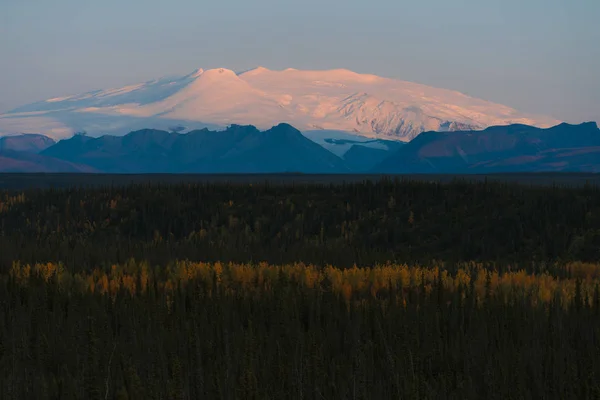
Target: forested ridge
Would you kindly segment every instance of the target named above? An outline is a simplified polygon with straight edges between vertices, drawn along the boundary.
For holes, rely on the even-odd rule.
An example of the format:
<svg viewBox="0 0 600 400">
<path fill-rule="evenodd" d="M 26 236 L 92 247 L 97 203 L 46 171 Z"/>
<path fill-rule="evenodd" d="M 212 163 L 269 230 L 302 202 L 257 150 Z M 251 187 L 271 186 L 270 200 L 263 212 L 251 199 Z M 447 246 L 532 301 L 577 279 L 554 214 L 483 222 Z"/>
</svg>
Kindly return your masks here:
<svg viewBox="0 0 600 400">
<path fill-rule="evenodd" d="M 71 399 L 331 399 L 405 398 L 409 399 L 524 398 L 600 398 L 600 191 L 592 185 L 577 189 L 532 187 L 489 182 L 444 184 L 387 180 L 339 185 L 147 184 L 98 188 L 53 189 L 0 192 L 0 398 Z"/>
</svg>

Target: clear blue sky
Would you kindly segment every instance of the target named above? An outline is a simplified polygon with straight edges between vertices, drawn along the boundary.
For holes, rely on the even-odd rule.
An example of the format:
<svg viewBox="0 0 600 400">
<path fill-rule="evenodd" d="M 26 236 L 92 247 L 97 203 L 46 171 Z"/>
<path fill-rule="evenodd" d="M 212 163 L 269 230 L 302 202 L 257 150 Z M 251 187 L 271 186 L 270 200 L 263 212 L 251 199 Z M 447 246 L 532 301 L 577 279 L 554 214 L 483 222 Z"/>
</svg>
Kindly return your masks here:
<svg viewBox="0 0 600 400">
<path fill-rule="evenodd" d="M 300 69 L 343 68 L 458 90 L 477 97 L 506 104 L 524 111 L 547 114 L 566 121 L 600 120 L 600 0 L 305 0 L 299 1 L 271 0 L 0 0 L 0 111 L 46 98 L 143 81 L 165 75 L 188 73 L 197 68 L 227 67 L 238 71 L 260 65 L 273 69 L 292 67 Z"/>
</svg>

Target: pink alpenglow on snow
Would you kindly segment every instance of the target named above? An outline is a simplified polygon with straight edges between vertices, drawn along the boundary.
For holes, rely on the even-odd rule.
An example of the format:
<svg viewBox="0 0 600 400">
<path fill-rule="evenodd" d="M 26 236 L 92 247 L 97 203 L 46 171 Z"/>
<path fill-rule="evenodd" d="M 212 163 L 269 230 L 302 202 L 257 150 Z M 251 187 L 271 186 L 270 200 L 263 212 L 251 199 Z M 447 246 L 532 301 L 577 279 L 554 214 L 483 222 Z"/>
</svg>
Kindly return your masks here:
<svg viewBox="0 0 600 400">
<path fill-rule="evenodd" d="M 8 114 L 0 115 L 0 131 L 9 133 L 36 132 L 56 138 L 67 137 L 82 129 L 91 134 L 123 134 L 142 127 L 161 129 L 180 124 L 190 129 L 208 125 L 225 127 L 231 124 L 251 124 L 263 130 L 284 121 L 303 131 L 325 129 L 351 132 L 365 136 L 404 141 L 409 141 L 423 131 L 446 131 L 470 129 L 481 129 L 494 125 L 522 124 L 544 127 L 555 125 L 558 121 L 550 117 L 524 114 L 510 107 L 467 96 L 459 92 L 404 81 L 357 73 L 343 69 L 317 71 L 289 69 L 275 71 L 260 67 L 239 74 L 224 68 L 204 70 L 199 69 L 185 76 L 164 78 L 139 84 L 79 95 L 58 97 L 18 108 Z"/>
</svg>

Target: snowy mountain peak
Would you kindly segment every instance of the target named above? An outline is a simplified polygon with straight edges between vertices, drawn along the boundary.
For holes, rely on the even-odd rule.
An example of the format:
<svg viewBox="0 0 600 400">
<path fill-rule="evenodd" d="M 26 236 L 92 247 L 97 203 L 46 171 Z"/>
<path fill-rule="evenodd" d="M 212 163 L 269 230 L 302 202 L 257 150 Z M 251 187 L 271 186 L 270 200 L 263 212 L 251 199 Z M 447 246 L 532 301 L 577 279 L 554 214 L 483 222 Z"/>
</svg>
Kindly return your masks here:
<svg viewBox="0 0 600 400">
<path fill-rule="evenodd" d="M 248 75 L 253 74 L 258 74 L 268 72 L 273 72 L 270 70 L 262 66 L 258 66 L 258 67 L 242 72 L 240 75 L 244 74 Z"/>
<path fill-rule="evenodd" d="M 213 69 L 205 70 L 198 76 L 204 78 L 216 79 L 229 78 L 233 78 L 231 77 L 237 78 L 237 74 L 233 71 L 229 69 L 223 68 L 215 68 L 217 69 Z"/>
<path fill-rule="evenodd" d="M 263 130 L 283 121 L 301 130 L 321 129 L 354 132 L 365 136 L 408 141 L 425 130 L 448 131 L 463 129 L 481 129 L 494 125 L 522 124 L 546 127 L 560 122 L 552 118 L 525 114 L 506 106 L 474 98 L 455 91 L 340 69 L 322 70 L 299 70 L 291 68 L 277 71 L 260 67 L 237 74 L 227 68 L 199 69 L 185 76 L 164 78 L 114 89 L 93 91 L 81 95 L 58 97 L 20 107 L 5 115 L 0 115 L 0 133 L 38 132 L 56 138 L 66 137 L 84 129 L 89 135 L 110 134 L 124 134 L 130 131 L 148 127 L 162 129 L 177 125 L 192 129 L 208 126 L 215 127 L 233 124 L 252 124 Z"/>
<path fill-rule="evenodd" d="M 374 75 L 357 73 L 346 69 L 316 70 L 301 70 L 289 68 L 279 71 L 270 70 L 263 67 L 259 67 L 239 74 L 244 79 L 261 78 L 266 78 L 273 79 L 276 75 L 280 79 L 291 79 L 303 81 L 310 80 L 315 80 L 319 81 L 323 80 L 339 82 L 344 81 L 348 81 L 368 83 L 369 82 L 381 81 L 385 79 Z"/>
<path fill-rule="evenodd" d="M 200 68 L 196 70 L 191 74 L 190 73 L 190 77 L 195 78 L 199 77 L 200 76 L 205 72 L 203 68 Z"/>
</svg>

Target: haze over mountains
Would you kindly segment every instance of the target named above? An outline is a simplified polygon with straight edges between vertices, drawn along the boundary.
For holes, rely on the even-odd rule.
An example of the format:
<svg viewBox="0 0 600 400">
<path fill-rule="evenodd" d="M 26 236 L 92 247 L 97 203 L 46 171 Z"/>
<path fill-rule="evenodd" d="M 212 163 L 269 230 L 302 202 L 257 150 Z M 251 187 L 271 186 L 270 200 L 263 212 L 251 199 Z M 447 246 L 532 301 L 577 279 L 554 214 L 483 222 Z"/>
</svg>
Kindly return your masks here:
<svg viewBox="0 0 600 400">
<path fill-rule="evenodd" d="M 323 71 L 305 71 L 290 69 L 275 71 L 260 67 L 239 74 L 227 69 L 198 70 L 181 77 L 165 78 L 115 89 L 93 91 L 80 95 L 58 97 L 19 107 L 0 117 L 0 133 L 15 134 L 26 132 L 40 133 L 56 139 L 69 137 L 79 130 L 94 136 L 105 134 L 123 135 L 131 131 L 145 128 L 166 129 L 180 124 L 189 130 L 205 127 L 223 128 L 231 124 L 251 124 L 260 129 L 267 129 L 281 122 L 289 123 L 301 131 L 322 130 L 346 131 L 389 140 L 409 141 L 424 131 L 448 131 L 480 129 L 495 125 L 523 124 L 545 127 L 554 125 L 560 122 L 548 117 L 524 114 L 509 107 L 470 97 L 455 91 L 435 88 L 419 84 L 358 73 L 343 69 Z"/>
</svg>

